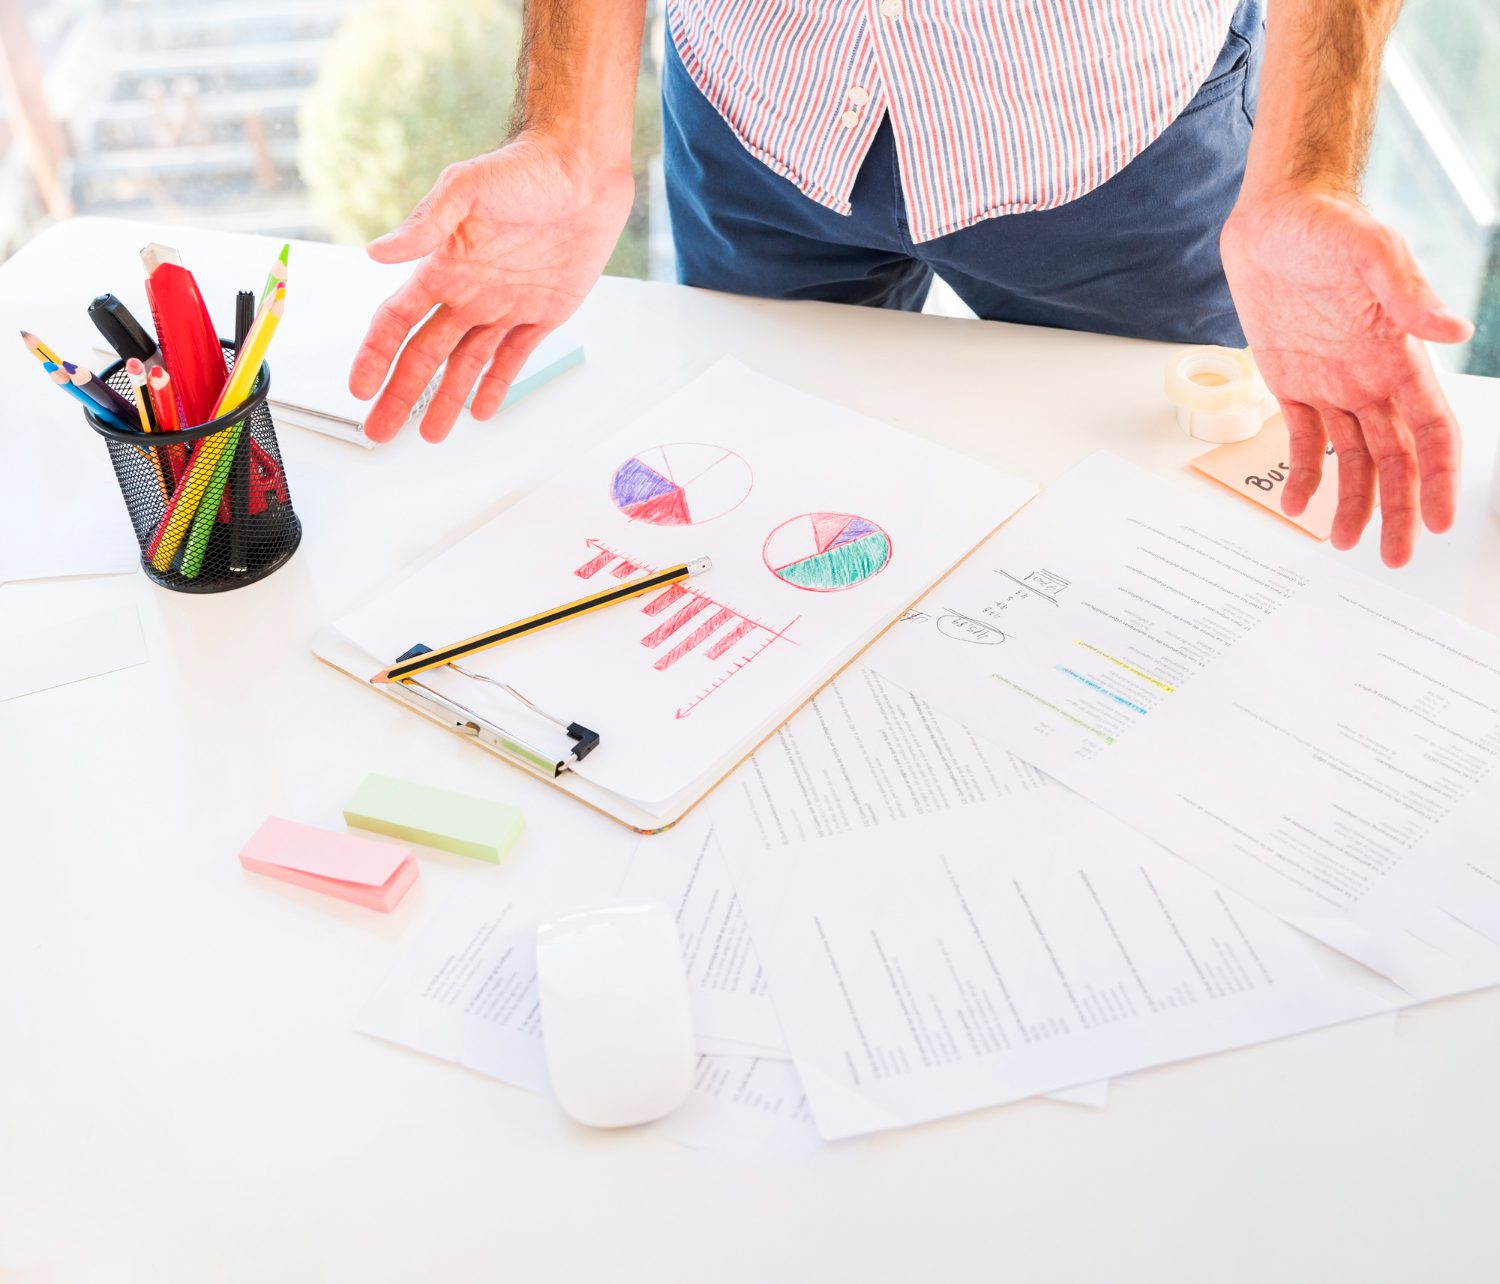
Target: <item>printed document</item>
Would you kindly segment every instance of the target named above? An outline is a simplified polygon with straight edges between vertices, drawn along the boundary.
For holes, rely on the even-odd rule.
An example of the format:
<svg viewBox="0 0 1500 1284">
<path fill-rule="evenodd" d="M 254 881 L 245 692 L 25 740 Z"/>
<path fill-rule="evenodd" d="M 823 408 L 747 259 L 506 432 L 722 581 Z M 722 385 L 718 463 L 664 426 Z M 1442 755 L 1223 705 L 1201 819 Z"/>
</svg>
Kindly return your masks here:
<svg viewBox="0 0 1500 1284">
<path fill-rule="evenodd" d="M 1394 980 L 1416 998 L 1426 998 L 1500 982 L 1500 953 L 1454 885 L 1493 851 L 1500 804 L 1500 640 L 1341 565 L 1336 557 L 1236 506 L 1101 454 L 1080 464 L 959 568 L 866 658 L 881 673 L 1090 798 L 1225 885 Z"/>
<path fill-rule="evenodd" d="M 1143 1068 L 1386 1010 L 1403 1000 L 1401 992 L 1214 883 L 1098 809 L 857 664 L 790 722 L 715 794 L 714 817 L 782 1029 L 825 1138 L 908 1124 L 1108 1078 Z"/>
</svg>

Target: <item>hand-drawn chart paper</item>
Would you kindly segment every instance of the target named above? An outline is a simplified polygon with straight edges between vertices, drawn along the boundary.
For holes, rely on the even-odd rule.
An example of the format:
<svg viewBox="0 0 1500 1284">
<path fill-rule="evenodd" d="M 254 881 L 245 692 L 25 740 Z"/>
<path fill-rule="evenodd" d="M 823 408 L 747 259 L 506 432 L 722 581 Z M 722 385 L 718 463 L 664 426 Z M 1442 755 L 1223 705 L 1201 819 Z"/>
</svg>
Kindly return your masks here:
<svg viewBox="0 0 1500 1284">
<path fill-rule="evenodd" d="M 772 381 L 726 359 L 628 425 L 400 585 L 337 623 L 339 633 L 386 664 L 419 641 L 437 647 L 629 579 L 707 555 L 714 567 L 703 575 L 478 655 L 464 666 L 511 684 L 540 706 L 601 733 L 602 745 L 578 767 L 578 774 L 623 798 L 658 808 L 716 779 L 1030 496 L 1033 485 Z M 464 698 L 503 719 L 504 704 L 480 705 L 487 684 L 468 682 Z"/>
</svg>

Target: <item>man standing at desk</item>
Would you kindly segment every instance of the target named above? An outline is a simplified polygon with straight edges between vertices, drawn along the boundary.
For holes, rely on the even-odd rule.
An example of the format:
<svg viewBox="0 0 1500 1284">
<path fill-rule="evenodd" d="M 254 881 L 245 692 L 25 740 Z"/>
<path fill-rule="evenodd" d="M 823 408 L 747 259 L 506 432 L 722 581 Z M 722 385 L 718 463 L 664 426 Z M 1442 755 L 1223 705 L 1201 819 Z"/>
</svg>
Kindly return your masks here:
<svg viewBox="0 0 1500 1284">
<path fill-rule="evenodd" d="M 664 162 L 681 281 L 737 293 L 919 309 L 937 270 L 981 317 L 1158 339 L 1251 345 L 1284 413 L 1294 444 L 1285 508 L 1299 513 L 1317 485 L 1327 442 L 1339 451 L 1340 492 L 1333 544 L 1352 548 L 1369 522 L 1378 483 L 1384 561 L 1398 567 L 1411 558 L 1420 518 L 1435 532 L 1452 526 L 1458 487 L 1460 435 L 1420 341 L 1463 342 L 1471 329 L 1433 294 L 1399 236 L 1373 219 L 1357 199 L 1385 43 L 1400 0 L 703 0 L 667 0 L 669 40 L 663 82 Z M 405 224 L 368 247 L 379 262 L 425 261 L 377 314 L 351 371 L 351 390 L 369 398 L 396 366 L 366 426 L 375 441 L 391 437 L 442 361 L 448 369 L 421 426 L 427 440 L 443 440 L 477 381 L 473 413 L 487 419 L 538 341 L 574 312 L 600 273 L 631 208 L 630 138 L 645 0 L 528 0 L 515 135 L 505 147 L 447 169 Z"/>
</svg>

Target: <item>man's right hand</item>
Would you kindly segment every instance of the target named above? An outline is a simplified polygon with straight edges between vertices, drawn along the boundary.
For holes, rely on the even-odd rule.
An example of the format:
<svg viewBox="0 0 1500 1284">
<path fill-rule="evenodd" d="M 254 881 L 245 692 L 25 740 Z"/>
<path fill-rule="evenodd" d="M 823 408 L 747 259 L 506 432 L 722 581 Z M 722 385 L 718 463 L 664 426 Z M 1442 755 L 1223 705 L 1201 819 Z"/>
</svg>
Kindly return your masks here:
<svg viewBox="0 0 1500 1284">
<path fill-rule="evenodd" d="M 385 264 L 423 260 L 411 278 L 378 309 L 352 366 L 348 387 L 357 398 L 368 399 L 386 385 L 365 423 L 368 437 L 380 443 L 395 437 L 440 364 L 448 362 L 441 384 L 422 419 L 421 436 L 432 443 L 445 439 L 477 380 L 473 415 L 486 420 L 498 409 L 510 385 L 538 342 L 574 312 L 600 275 L 626 221 L 634 197 L 629 164 L 602 169 L 584 165 L 547 138 L 523 134 L 502 149 L 449 167 L 401 226 L 367 246 L 370 257 Z"/>
</svg>

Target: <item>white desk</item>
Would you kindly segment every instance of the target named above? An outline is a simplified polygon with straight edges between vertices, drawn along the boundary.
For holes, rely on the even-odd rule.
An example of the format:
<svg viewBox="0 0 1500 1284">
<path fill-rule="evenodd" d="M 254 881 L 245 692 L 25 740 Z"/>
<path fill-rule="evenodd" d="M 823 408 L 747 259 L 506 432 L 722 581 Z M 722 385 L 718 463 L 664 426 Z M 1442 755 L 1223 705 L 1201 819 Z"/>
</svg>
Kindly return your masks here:
<svg viewBox="0 0 1500 1284">
<path fill-rule="evenodd" d="M 820 1154 L 793 1164 L 695 1153 L 653 1136 L 591 1134 L 566 1124 L 549 1101 L 352 1032 L 351 1014 L 432 907 L 490 867 L 426 858 L 420 887 L 388 918 L 246 876 L 234 859 L 240 843 L 268 812 L 338 827 L 340 801 L 366 770 L 424 766 L 480 789 L 504 768 L 440 732 L 368 698 L 307 653 L 313 630 L 427 548 L 497 509 L 543 441 L 558 449 L 594 437 L 621 405 L 680 369 L 728 351 L 766 373 L 1047 482 L 1099 446 L 1168 472 L 1202 448 L 1176 433 L 1160 390 L 1166 345 L 812 304 L 777 304 L 609 279 L 583 310 L 588 363 L 486 426 L 463 423 L 440 449 L 410 435 L 374 453 L 287 428 L 281 436 L 305 542 L 289 566 L 253 588 L 203 599 L 161 592 L 139 575 L 0 586 L 0 622 L 36 626 L 123 604 L 138 606 L 151 656 L 147 665 L 0 705 L 0 1268 L 53 1267 L 18 1279 L 176 1282 L 423 1281 L 1087 1281 L 1492 1280 L 1500 1266 L 1500 992 L 1446 1002 L 1391 1020 L 1361 1023 L 1136 1076 L 1117 1086 L 1106 1112 L 1034 1101 L 875 1139 L 856 1161 Z M 1459 530 L 1424 542 L 1400 586 L 1500 632 L 1500 524 L 1484 503 L 1500 412 L 1500 382 L 1456 377 L 1448 382 L 1468 436 L 1467 482 Z M 88 342 L 84 303 L 132 270 L 142 227 L 81 220 L 54 228 L 0 270 L 5 329 L 28 324 L 59 345 Z M 17 430 L 20 407 L 69 419 L 71 410 L 46 390 L 9 405 L 0 433 Z M 6 389 L 39 383 L 24 351 L 0 342 Z M 1373 539 L 1354 557 L 1379 575 Z"/>
</svg>

